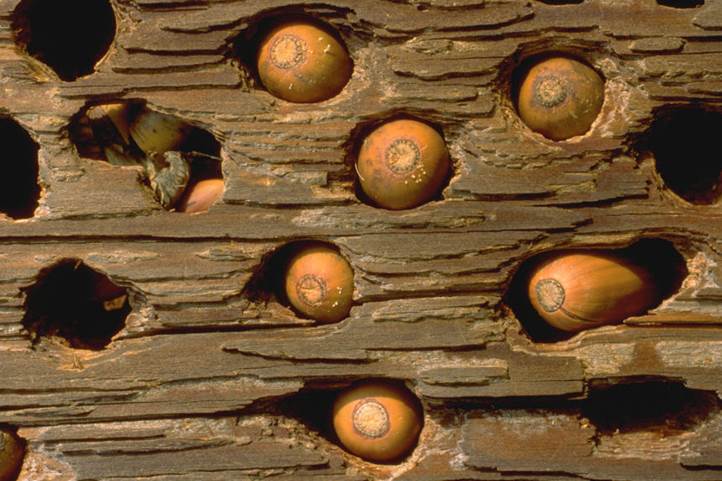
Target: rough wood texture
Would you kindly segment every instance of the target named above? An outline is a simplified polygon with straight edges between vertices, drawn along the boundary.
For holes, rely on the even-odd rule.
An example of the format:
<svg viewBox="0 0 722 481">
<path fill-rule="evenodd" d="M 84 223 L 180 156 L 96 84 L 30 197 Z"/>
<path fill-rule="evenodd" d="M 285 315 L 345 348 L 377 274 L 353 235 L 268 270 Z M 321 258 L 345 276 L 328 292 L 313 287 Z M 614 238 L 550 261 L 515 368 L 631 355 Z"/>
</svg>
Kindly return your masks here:
<svg viewBox="0 0 722 481">
<path fill-rule="evenodd" d="M 0 5 L 0 111 L 21 123 L 38 143 L 42 200 L 33 220 L 0 222 L 0 366 L 0 422 L 16 426 L 30 446 L 20 480 L 86 480 L 225 481 L 233 478 L 314 481 L 393 479 L 420 481 L 472 480 L 722 480 L 722 216 L 719 205 L 688 205 L 669 192 L 656 173 L 652 154 L 635 149 L 661 107 L 698 104 L 722 111 L 722 1 L 708 0 L 699 8 L 669 8 L 652 1 L 589 0 L 568 6 L 518 0 L 330 0 L 301 7 L 285 0 L 116 0 L 118 30 L 111 51 L 91 76 L 63 83 L 14 48 L 10 19 L 18 0 L 1 0 Z M 641 237 L 670 239 L 685 258 L 690 273 L 679 292 L 651 314 L 554 343 L 533 343 L 501 298 L 521 261 L 551 247 L 624 246 Z M 163 211 L 137 179 L 138 171 L 79 157 L 68 135 L 68 123 L 89 101 L 135 99 L 212 131 L 223 144 L 224 200 L 205 214 L 190 216 Z M 355 198 L 350 156 L 359 134 L 373 121 L 398 113 L 414 114 L 441 127 L 456 167 L 443 199 L 410 211 L 388 212 L 364 205 Z M 405 379 L 425 405 L 426 424 L 417 450 L 402 464 L 377 466 L 345 453 L 313 422 L 289 407 L 300 390 L 331 390 L 367 376 Z M 338 28 L 356 62 L 353 77 L 340 96 L 317 105 L 288 104 L 255 87 L 243 54 L 255 24 L 269 15 L 303 11 Z M 19 289 L 33 284 L 39 271 L 62 258 L 77 258 L 131 289 L 133 310 L 120 334 L 102 351 L 75 350 L 47 339 L 34 347 L 22 326 L 24 297 Z M 583 54 L 606 78 L 606 98 L 601 114 L 587 135 L 569 142 L 553 143 L 529 132 L 517 119 L 508 96 L 512 70 L 521 58 L 552 49 Z M 244 290 L 264 256 L 290 240 L 309 238 L 335 242 L 355 269 L 355 305 L 348 319 L 333 325 L 315 325 L 273 301 L 249 300 Z M 654 385 L 665 380 L 682 391 L 680 403 L 642 420 L 629 419 L 624 388 L 614 400 L 620 413 L 617 421 L 587 414 L 600 386 L 633 381 Z M 650 405 L 667 402 L 650 389 Z"/>
</svg>

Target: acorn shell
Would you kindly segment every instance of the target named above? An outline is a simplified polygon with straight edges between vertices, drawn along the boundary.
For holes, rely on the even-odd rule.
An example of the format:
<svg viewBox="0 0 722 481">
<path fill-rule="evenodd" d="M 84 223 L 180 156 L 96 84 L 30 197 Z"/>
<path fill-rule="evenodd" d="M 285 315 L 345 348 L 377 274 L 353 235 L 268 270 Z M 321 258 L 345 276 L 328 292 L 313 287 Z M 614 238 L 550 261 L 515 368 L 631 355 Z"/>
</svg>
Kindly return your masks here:
<svg viewBox="0 0 722 481">
<path fill-rule="evenodd" d="M 350 57 L 344 46 L 331 34 L 322 28 L 311 23 L 293 22 L 278 26 L 269 32 L 260 45 L 257 57 L 257 64 L 259 76 L 263 84 L 272 95 L 291 102 L 316 102 L 332 98 L 340 92 L 350 79 L 353 67 Z"/>
<path fill-rule="evenodd" d="M 223 194 L 225 186 L 223 179 L 218 179 L 214 178 L 201 180 L 188 186 L 177 208 L 178 212 L 193 213 L 204 212 L 208 210 Z"/>
<path fill-rule="evenodd" d="M 566 253 L 552 258 L 538 267 L 532 275 L 528 289 L 528 294 L 532 305 L 539 315 L 551 325 L 564 331 L 575 332 L 602 325 L 618 323 L 631 316 L 640 315 L 661 301 L 659 292 L 649 271 L 624 257 L 613 254 L 600 252 Z"/>
<path fill-rule="evenodd" d="M 170 151 L 174 151 L 179 149 L 183 143 L 192 127 L 177 117 L 156 112 L 146 108 L 140 111 L 131 123 L 129 132 L 131 136 L 141 150 L 149 155 L 155 153 L 160 154 Z"/>
<path fill-rule="evenodd" d="M 367 460 L 377 462 L 388 462 L 395 461 L 407 454 L 416 446 L 423 424 L 423 413 L 418 399 L 406 388 L 398 384 L 385 381 L 368 381 L 356 384 L 343 391 L 337 398 L 333 407 L 333 425 L 338 438 L 348 451 Z"/>
<path fill-rule="evenodd" d="M 304 316 L 323 322 L 334 322 L 339 321 L 348 316 L 352 304 L 353 286 L 353 272 L 350 265 L 342 255 L 332 248 L 322 245 L 312 245 L 301 248 L 290 260 L 287 267 L 284 284 L 286 297 L 294 308 Z"/>
<path fill-rule="evenodd" d="M 523 81 L 519 91 L 517 107 L 520 116 L 529 128 L 553 140 L 562 140 L 586 133 L 600 112 L 604 98 L 604 82 L 596 71 L 579 61 L 564 57 L 556 57 L 539 62 L 530 69 Z"/>
<path fill-rule="evenodd" d="M 0 481 L 11 481 L 15 480 L 21 468 L 25 452 L 25 447 L 23 442 L 14 433 L 4 430 L 0 430 Z"/>
<path fill-rule="evenodd" d="M 415 120 L 403 119 L 385 123 L 372 132 L 363 142 L 356 164 L 356 168 L 360 186 L 365 194 L 378 206 L 389 209 L 409 209 L 420 205 L 437 196 L 449 174 L 450 162 L 445 142 L 439 133 L 427 124 Z"/>
</svg>

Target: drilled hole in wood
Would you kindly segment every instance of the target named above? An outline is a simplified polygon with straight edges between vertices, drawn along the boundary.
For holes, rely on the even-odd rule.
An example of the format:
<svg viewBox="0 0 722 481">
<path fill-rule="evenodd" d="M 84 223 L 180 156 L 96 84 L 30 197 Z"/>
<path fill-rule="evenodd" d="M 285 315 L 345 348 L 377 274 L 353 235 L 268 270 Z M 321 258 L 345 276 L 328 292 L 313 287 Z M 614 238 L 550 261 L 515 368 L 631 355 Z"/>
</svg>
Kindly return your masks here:
<svg viewBox="0 0 722 481">
<path fill-rule="evenodd" d="M 17 122 L 9 118 L 0 117 L 0 139 L 3 139 L 4 147 L 2 158 L 3 166 L 3 174 L 0 178 L 0 211 L 10 217 L 15 219 L 32 218 L 37 207 L 41 191 L 38 181 L 38 154 L 39 146 Z"/>
<path fill-rule="evenodd" d="M 73 348 L 99 350 L 107 346 L 115 335 L 124 327 L 126 318 L 131 310 L 126 289 L 116 284 L 105 275 L 92 269 L 77 259 L 64 259 L 40 272 L 36 282 L 23 290 L 26 296 L 23 325 L 31 334 L 35 343 L 44 338 L 61 339 Z"/>
<path fill-rule="evenodd" d="M 345 258 L 333 244 L 318 241 L 303 240 L 288 243 L 265 255 L 255 273 L 244 289 L 244 296 L 254 302 L 278 304 L 293 310 L 298 317 L 315 320 L 319 322 L 336 322 L 346 318 L 353 304 L 353 270 Z"/>
<path fill-rule="evenodd" d="M 559 5 L 576 4 L 580 4 L 584 2 L 584 0 L 536 0 L 542 3 L 552 5 Z"/>
<path fill-rule="evenodd" d="M 13 481 L 17 479 L 22 467 L 25 454 L 27 447 L 27 441 L 17 435 L 17 429 L 11 426 L 4 425 L 0 425 L 0 480 L 5 481 Z"/>
<path fill-rule="evenodd" d="M 722 129 L 722 112 L 689 107 L 683 108 L 664 109 L 657 112 L 650 128 L 639 145 L 640 150 L 649 151 L 654 155 L 657 170 L 665 185 L 673 192 L 690 203 L 703 205 L 718 203 L 722 195 L 722 158 L 719 154 L 718 136 Z"/>
<path fill-rule="evenodd" d="M 638 432 L 655 432 L 663 436 L 671 436 L 691 431 L 719 412 L 722 407 L 720 400 L 714 391 L 697 390 L 688 388 L 681 382 L 665 380 L 647 380 L 643 382 L 628 382 L 620 384 L 592 386 L 588 399 L 582 405 L 582 414 L 589 419 L 603 436 L 608 435 Z"/>
<path fill-rule="evenodd" d="M 16 42 L 23 51 L 49 66 L 63 81 L 73 81 L 94 71 L 96 65 L 108 51 L 113 41 L 116 30 L 116 21 L 112 6 L 108 0 L 22 0 L 13 13 L 13 28 Z"/>
<path fill-rule="evenodd" d="M 564 249 L 542 253 L 524 261 L 514 276 L 504 297 L 505 305 L 510 308 L 528 336 L 536 342 L 552 342 L 568 339 L 578 332 L 604 325 L 621 323 L 628 317 L 642 315 L 655 308 L 665 299 L 677 292 L 688 274 L 684 258 L 669 241 L 658 239 L 643 239 L 628 247 L 617 249 Z"/>
<path fill-rule="evenodd" d="M 679 8 L 694 8 L 699 7 L 704 5 L 705 1 L 703 0 L 657 0 L 658 4 L 666 7 Z"/>
<path fill-rule="evenodd" d="M 189 213 L 204 212 L 223 195 L 224 187 L 221 162 L 221 145 L 212 133 L 174 116 L 157 112 L 149 108 L 141 101 L 128 101 L 87 106 L 74 116 L 69 127 L 69 134 L 81 157 L 105 161 L 117 166 L 139 167 L 147 184 L 160 204 L 166 209 Z"/>
</svg>

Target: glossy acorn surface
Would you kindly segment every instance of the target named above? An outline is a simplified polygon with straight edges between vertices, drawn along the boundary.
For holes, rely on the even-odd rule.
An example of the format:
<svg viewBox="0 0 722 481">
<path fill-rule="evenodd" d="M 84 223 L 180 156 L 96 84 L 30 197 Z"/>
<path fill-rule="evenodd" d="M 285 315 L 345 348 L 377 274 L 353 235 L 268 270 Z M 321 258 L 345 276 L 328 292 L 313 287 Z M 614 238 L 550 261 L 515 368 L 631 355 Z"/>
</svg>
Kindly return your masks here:
<svg viewBox="0 0 722 481">
<path fill-rule="evenodd" d="M 5 430 L 0 430 L 0 481 L 14 481 L 21 467 L 25 452 L 25 448 L 22 442 L 15 434 Z"/>
<path fill-rule="evenodd" d="M 583 63 L 566 57 L 556 57 L 539 62 L 530 69 L 522 82 L 517 99 L 518 114 L 531 130 L 538 132 L 551 140 L 563 140 L 586 133 L 600 112 L 604 98 L 604 82 L 597 72 Z"/>
<path fill-rule="evenodd" d="M 541 264 L 532 274 L 528 289 L 529 298 L 533 307 L 543 319 L 551 325 L 564 331 L 575 332 L 602 325 L 622 322 L 627 317 L 642 314 L 660 301 L 660 295 L 650 272 L 625 257 L 603 252 L 589 252 L 587 253 L 567 253 L 556 256 Z"/>
<path fill-rule="evenodd" d="M 343 45 L 332 35 L 322 28 L 310 23 L 292 22 L 278 26 L 269 32 L 261 43 L 257 57 L 257 64 L 259 76 L 263 84 L 272 95 L 288 101 L 300 103 L 317 102 L 329 99 L 339 94 L 351 76 L 353 66 L 348 53 Z"/>
<path fill-rule="evenodd" d="M 186 138 L 191 128 L 191 126 L 179 118 L 145 108 L 135 116 L 130 125 L 129 130 L 131 136 L 141 150 L 147 154 L 160 154 L 170 151 L 178 150 Z"/>
<path fill-rule="evenodd" d="M 338 395 L 333 407 L 333 425 L 338 438 L 348 451 L 367 460 L 377 462 L 395 462 L 408 453 L 416 446 L 423 424 L 423 413 L 418 399 L 407 389 L 401 385 L 385 381 L 368 381 L 353 385 Z"/>
<path fill-rule="evenodd" d="M 352 304 L 353 286 L 353 272 L 350 265 L 342 255 L 332 248 L 322 245 L 310 245 L 299 250 L 290 260 L 287 267 L 284 284 L 286 296 L 293 307 L 304 316 L 323 322 L 334 322 L 339 321 L 347 317 Z"/>
<path fill-rule="evenodd" d="M 363 142 L 356 163 L 356 168 L 361 189 L 379 207 L 396 210 L 417 207 L 438 195 L 449 173 L 450 163 L 448 152 L 444 140 L 438 132 L 425 123 L 407 119 L 403 119 L 385 123 L 369 134 Z"/>
<path fill-rule="evenodd" d="M 206 212 L 223 194 L 225 186 L 223 179 L 214 179 L 201 180 L 191 185 L 189 185 L 177 208 L 179 212 L 191 213 Z"/>
</svg>

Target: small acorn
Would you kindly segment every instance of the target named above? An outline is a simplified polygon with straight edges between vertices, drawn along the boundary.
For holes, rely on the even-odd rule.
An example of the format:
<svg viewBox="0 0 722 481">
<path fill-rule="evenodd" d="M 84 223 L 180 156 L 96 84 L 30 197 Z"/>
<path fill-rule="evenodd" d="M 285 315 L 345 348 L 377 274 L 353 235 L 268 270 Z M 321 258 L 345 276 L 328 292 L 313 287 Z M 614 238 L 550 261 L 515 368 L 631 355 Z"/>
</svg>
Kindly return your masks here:
<svg viewBox="0 0 722 481">
<path fill-rule="evenodd" d="M 552 326 L 564 331 L 575 332 L 603 325 L 618 323 L 631 316 L 639 315 L 658 304 L 662 299 L 649 270 L 626 257 L 612 253 L 591 251 L 583 253 L 565 253 L 554 256 L 538 266 L 532 275 L 528 288 L 528 294 L 532 305 L 539 315 Z"/>
<path fill-rule="evenodd" d="M 179 212 L 191 213 L 204 212 L 208 210 L 223 194 L 225 188 L 223 179 L 214 178 L 201 180 L 187 187 L 183 197 L 180 201 L 177 208 Z"/>
<path fill-rule="evenodd" d="M 362 144 L 356 164 L 356 168 L 361 188 L 368 197 L 380 207 L 393 210 L 414 208 L 430 200 L 438 194 L 449 173 L 450 162 L 445 142 L 439 133 L 427 124 L 415 120 L 403 119 L 385 123 L 368 135 Z"/>
<path fill-rule="evenodd" d="M 279 98 L 292 102 L 302 103 L 323 101 L 336 96 L 350 79 L 353 67 L 348 53 L 343 45 L 331 34 L 322 28 L 310 23 L 292 22 L 278 26 L 269 32 L 260 45 L 257 57 L 258 73 L 263 84 L 270 93 Z"/>
<path fill-rule="evenodd" d="M 519 115 L 529 128 L 553 140 L 562 140 L 586 133 L 600 112 L 604 98 L 604 82 L 595 70 L 579 61 L 564 57 L 555 57 L 539 62 L 530 69 L 523 80 L 519 91 L 517 104 Z"/>
<path fill-rule="evenodd" d="M 423 424 L 423 412 L 419 401 L 405 386 L 387 381 L 365 381 L 354 385 L 341 392 L 333 404 L 333 426 L 340 441 L 350 452 L 364 459 L 375 462 L 394 462 L 410 452 L 416 446 Z"/>
<path fill-rule="evenodd" d="M 172 151 L 179 150 L 192 128 L 189 124 L 177 117 L 160 113 L 147 108 L 144 108 L 134 117 L 130 125 L 129 130 L 131 136 L 141 150 L 148 155 L 155 154 L 162 154 L 168 151 Z"/>
<path fill-rule="evenodd" d="M 5 429 L 0 429 L 0 481 L 14 481 L 20 471 L 25 453 L 25 448 L 24 444 L 16 434 Z"/>
<path fill-rule="evenodd" d="M 284 283 L 286 296 L 293 307 L 304 316 L 323 322 L 334 322 L 339 321 L 347 317 L 352 305 L 353 285 L 353 272 L 350 265 L 343 256 L 334 249 L 324 245 L 310 245 L 300 249 L 288 262 Z"/>
</svg>

